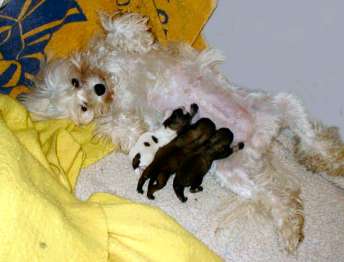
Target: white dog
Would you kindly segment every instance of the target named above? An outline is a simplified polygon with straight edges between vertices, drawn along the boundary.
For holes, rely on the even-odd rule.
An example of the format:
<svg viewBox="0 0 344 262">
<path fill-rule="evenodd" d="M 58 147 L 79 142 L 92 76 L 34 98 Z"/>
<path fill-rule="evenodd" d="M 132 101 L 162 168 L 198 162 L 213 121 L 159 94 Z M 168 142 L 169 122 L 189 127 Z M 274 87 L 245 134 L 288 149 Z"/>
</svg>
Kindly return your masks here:
<svg viewBox="0 0 344 262">
<path fill-rule="evenodd" d="M 128 152 L 143 132 L 156 129 L 163 119 L 163 112 L 179 107 L 198 103 L 201 117 L 208 117 L 214 121 L 218 127 L 229 127 L 235 133 L 235 142 L 245 141 L 245 149 L 230 158 L 219 162 L 216 174 L 223 185 L 239 195 L 243 199 L 251 200 L 272 219 L 287 250 L 293 252 L 303 237 L 303 206 L 298 185 L 290 179 L 293 171 L 283 167 L 283 156 L 275 154 L 294 154 L 295 149 L 309 169 L 320 171 L 314 158 L 323 160 L 330 159 L 334 165 L 327 168 L 328 174 L 336 168 L 336 174 L 343 174 L 343 157 L 335 159 L 331 139 L 323 142 L 318 132 L 313 128 L 303 107 L 295 97 L 284 93 L 274 96 L 265 93 L 246 90 L 233 87 L 217 69 L 217 65 L 224 59 L 216 50 L 210 49 L 199 52 L 184 44 L 163 47 L 156 43 L 146 24 L 147 19 L 137 14 L 126 14 L 121 16 L 110 17 L 103 15 L 101 20 L 106 33 L 91 42 L 87 50 L 69 59 L 62 60 L 57 63 L 47 64 L 32 93 L 24 98 L 24 104 L 41 118 L 56 118 L 69 117 L 77 123 L 86 123 L 97 117 L 98 133 L 111 137 L 113 142 L 120 144 L 123 151 Z M 289 135 L 295 143 L 294 148 L 287 150 L 281 150 L 279 141 L 283 130 L 289 130 Z M 343 150 L 342 146 L 335 150 Z"/>
</svg>

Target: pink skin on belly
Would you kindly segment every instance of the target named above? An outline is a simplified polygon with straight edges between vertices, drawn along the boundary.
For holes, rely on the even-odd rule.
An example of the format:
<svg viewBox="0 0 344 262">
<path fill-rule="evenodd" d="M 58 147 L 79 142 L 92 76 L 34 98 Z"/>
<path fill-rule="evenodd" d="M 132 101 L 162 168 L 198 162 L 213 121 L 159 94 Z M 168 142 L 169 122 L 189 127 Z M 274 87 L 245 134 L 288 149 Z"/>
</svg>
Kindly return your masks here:
<svg viewBox="0 0 344 262">
<path fill-rule="evenodd" d="M 237 102 L 232 94 L 233 90 L 215 87 L 209 88 L 210 81 L 202 81 L 200 78 L 192 83 L 185 81 L 184 77 L 175 75 L 169 88 L 154 88 L 148 91 L 148 103 L 153 105 L 158 110 L 161 112 L 183 106 L 187 108 L 193 103 L 198 103 L 200 110 L 200 117 L 207 117 L 214 121 L 218 128 L 225 127 L 230 128 L 234 134 L 234 142 L 247 141 L 251 134 L 253 120 L 251 114 Z"/>
</svg>

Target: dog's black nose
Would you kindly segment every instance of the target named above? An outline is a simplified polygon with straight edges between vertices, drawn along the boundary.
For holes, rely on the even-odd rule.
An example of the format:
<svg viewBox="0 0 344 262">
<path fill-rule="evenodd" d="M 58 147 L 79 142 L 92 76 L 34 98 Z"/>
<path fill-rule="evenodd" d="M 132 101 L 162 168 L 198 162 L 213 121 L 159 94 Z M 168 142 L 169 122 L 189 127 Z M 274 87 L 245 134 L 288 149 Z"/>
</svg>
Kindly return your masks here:
<svg viewBox="0 0 344 262">
<path fill-rule="evenodd" d="M 101 96 L 105 93 L 106 89 L 104 84 L 96 84 L 94 87 L 95 92 L 97 96 Z"/>
</svg>

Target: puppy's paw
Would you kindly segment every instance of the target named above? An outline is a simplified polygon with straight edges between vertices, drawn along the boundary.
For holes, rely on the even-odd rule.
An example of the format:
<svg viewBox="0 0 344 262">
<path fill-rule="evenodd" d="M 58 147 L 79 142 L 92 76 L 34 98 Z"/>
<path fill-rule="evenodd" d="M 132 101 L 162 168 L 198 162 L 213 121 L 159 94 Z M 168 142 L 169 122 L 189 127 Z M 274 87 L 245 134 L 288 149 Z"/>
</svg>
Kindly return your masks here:
<svg viewBox="0 0 344 262">
<path fill-rule="evenodd" d="M 177 194 L 178 199 L 182 202 L 184 203 L 185 202 L 189 199 L 188 198 L 184 196 L 178 195 Z"/>
<path fill-rule="evenodd" d="M 141 194 L 145 193 L 143 192 L 145 191 L 141 188 L 137 188 L 137 192 Z"/>
<path fill-rule="evenodd" d="M 203 191 L 203 187 L 201 186 L 199 186 L 195 188 L 190 188 L 190 192 L 193 193 L 195 193 Z"/>
<path fill-rule="evenodd" d="M 185 203 L 188 199 L 187 197 L 183 197 L 185 198 L 180 198 L 181 202 Z"/>
<path fill-rule="evenodd" d="M 155 199 L 154 195 L 149 193 L 147 193 L 147 195 L 148 199 L 153 200 Z"/>
</svg>

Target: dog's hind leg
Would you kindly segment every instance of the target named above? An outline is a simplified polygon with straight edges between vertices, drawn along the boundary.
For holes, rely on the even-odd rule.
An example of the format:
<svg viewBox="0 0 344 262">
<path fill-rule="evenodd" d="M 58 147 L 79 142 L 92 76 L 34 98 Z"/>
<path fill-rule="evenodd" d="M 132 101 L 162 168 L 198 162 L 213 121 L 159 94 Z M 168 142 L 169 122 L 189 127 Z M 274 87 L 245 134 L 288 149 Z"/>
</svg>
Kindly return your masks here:
<svg viewBox="0 0 344 262">
<path fill-rule="evenodd" d="M 246 149 L 237 153 L 231 160 L 226 159 L 220 162 L 218 166 L 217 175 L 221 180 L 223 184 L 244 199 L 252 202 L 258 211 L 271 218 L 275 225 L 287 251 L 293 252 L 303 238 L 303 207 L 302 202 L 299 196 L 300 192 L 298 187 L 289 186 L 288 179 L 279 173 L 272 167 L 269 157 L 265 154 L 260 154 L 247 146 Z"/>
<path fill-rule="evenodd" d="M 316 173 L 324 172 L 332 176 L 344 176 L 344 144 L 339 134 L 338 128 L 334 127 L 327 127 L 321 123 L 315 122 L 313 124 L 313 129 L 314 129 L 316 138 L 313 145 L 306 145 L 301 142 L 303 141 L 297 140 L 295 151 L 295 157 L 298 162 L 306 167 L 310 171 Z M 318 145 L 318 148 L 313 146 L 314 145 Z"/>
</svg>

